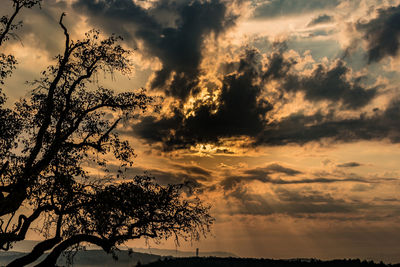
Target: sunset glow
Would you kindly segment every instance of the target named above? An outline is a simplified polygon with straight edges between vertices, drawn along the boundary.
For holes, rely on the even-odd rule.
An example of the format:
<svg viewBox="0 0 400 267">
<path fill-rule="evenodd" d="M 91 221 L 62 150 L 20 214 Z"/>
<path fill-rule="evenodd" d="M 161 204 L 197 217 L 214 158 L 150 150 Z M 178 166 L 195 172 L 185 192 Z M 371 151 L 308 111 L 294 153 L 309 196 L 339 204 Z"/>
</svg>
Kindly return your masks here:
<svg viewBox="0 0 400 267">
<path fill-rule="evenodd" d="M 84 38 L 84 33 L 93 28 L 99 29 L 104 36 L 115 34 L 123 37 L 122 46 L 133 51 L 131 58 L 132 73 L 126 76 L 118 73 L 95 77 L 105 86 L 119 92 L 144 90 L 157 99 L 154 106 L 131 117 L 117 128 L 120 138 L 130 142 L 137 156 L 132 167 L 128 166 L 124 174 L 127 178 L 147 172 L 162 184 L 188 183 L 197 190 L 201 200 L 212 206 L 211 215 L 216 219 L 210 236 L 197 242 L 181 242 L 179 250 L 226 251 L 241 257 L 285 258 L 357 258 L 396 263 L 400 262 L 400 17 L 400 0 L 156 0 L 43 0 L 41 6 L 26 10 L 19 16 L 25 25 L 17 31 L 18 37 L 7 42 L 3 51 L 13 54 L 18 61 L 18 66 L 2 87 L 10 107 L 33 88 L 27 81 L 34 81 L 48 65 L 55 62 L 55 56 L 63 51 L 64 39 L 58 21 L 62 12 L 66 13 L 64 22 L 74 40 Z M 169 248 L 175 249 L 176 243 L 170 240 L 157 244 L 141 239 L 128 242 L 126 246 Z M 87 162 L 87 171 L 91 176 L 100 177 L 108 174 Z M 41 239 L 36 233 L 29 233 L 29 239 Z"/>
</svg>

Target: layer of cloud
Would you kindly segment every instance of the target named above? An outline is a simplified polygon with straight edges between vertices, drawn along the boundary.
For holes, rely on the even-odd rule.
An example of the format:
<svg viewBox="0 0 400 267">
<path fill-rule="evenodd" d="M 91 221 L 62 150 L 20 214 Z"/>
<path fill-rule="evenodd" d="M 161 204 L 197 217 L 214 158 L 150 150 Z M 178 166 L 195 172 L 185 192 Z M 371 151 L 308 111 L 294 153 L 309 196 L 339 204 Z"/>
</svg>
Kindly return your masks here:
<svg viewBox="0 0 400 267">
<path fill-rule="evenodd" d="M 307 115 L 300 113 L 291 115 L 278 122 L 270 124 L 262 134 L 258 136 L 257 144 L 280 145 L 288 144 L 292 143 L 297 144 L 302 144 L 323 139 L 330 139 L 337 142 L 349 142 L 363 140 L 381 140 L 386 139 L 393 143 L 400 143 L 400 126 L 398 122 L 400 119 L 400 102 L 394 99 L 384 111 L 376 110 L 374 115 L 370 116 L 362 114 L 358 117 L 345 119 L 337 118 L 332 115 L 323 115 L 320 112 L 312 115 Z"/>
<path fill-rule="evenodd" d="M 343 177 L 336 177 L 338 175 L 328 174 L 329 177 L 324 177 L 320 176 L 314 177 L 310 174 L 304 175 L 296 179 L 288 178 L 283 179 L 281 178 L 273 178 L 272 175 L 278 173 L 288 176 L 296 176 L 303 173 L 300 171 L 284 167 L 278 164 L 273 164 L 263 168 L 258 168 L 245 170 L 241 173 L 224 177 L 218 184 L 226 191 L 237 187 L 241 187 L 256 181 L 267 184 L 276 185 L 296 185 L 319 184 L 324 184 L 345 183 L 349 182 L 356 183 L 375 183 L 375 181 L 358 177 L 354 177 L 349 174 L 347 178 L 343 173 Z"/>
<path fill-rule="evenodd" d="M 219 188 L 223 193 L 223 197 L 229 207 L 228 214 L 261 215 L 284 214 L 294 217 L 302 217 L 323 218 L 327 216 L 335 216 L 339 220 L 349 220 L 360 215 L 366 220 L 373 220 L 377 217 L 388 216 L 398 216 L 389 212 L 398 204 L 398 199 L 391 197 L 376 198 L 374 194 L 367 193 L 392 183 L 394 185 L 398 183 L 398 179 L 392 178 L 362 177 L 352 173 L 348 173 L 334 169 L 311 173 L 300 173 L 293 177 L 279 178 L 278 173 L 266 171 L 269 167 L 242 170 L 235 175 L 224 177 L 217 187 L 209 188 L 214 192 Z M 362 190 L 353 190 L 362 186 L 366 188 Z M 340 193 L 337 188 L 341 188 Z"/>
<path fill-rule="evenodd" d="M 344 163 L 336 165 L 337 167 L 344 168 L 350 168 L 362 166 L 362 164 L 357 162 L 347 162 L 345 163 Z"/>
<path fill-rule="evenodd" d="M 274 173 L 280 173 L 285 174 L 289 176 L 294 176 L 302 173 L 301 171 L 286 167 L 276 163 L 274 163 L 265 167 L 263 170 L 267 172 Z"/>
<path fill-rule="evenodd" d="M 326 14 L 322 14 L 317 17 L 313 18 L 308 24 L 309 27 L 321 24 L 332 22 L 334 20 L 332 16 Z"/>
<path fill-rule="evenodd" d="M 306 214 L 334 214 L 338 213 L 353 214 L 358 211 L 370 206 L 366 203 L 354 202 L 338 198 L 334 198 L 331 194 L 307 190 L 289 190 L 281 188 L 276 188 L 273 195 L 271 194 L 266 194 L 262 195 L 251 192 L 245 188 L 240 187 L 228 193 L 225 197 L 236 205 L 233 209 L 232 213 L 238 214 L 255 215 L 285 214 L 294 217 Z"/>
<path fill-rule="evenodd" d="M 193 175 L 198 175 L 206 177 L 210 177 L 211 176 L 211 172 L 203 168 L 198 166 L 188 165 L 184 165 L 174 164 L 173 166 L 184 171 L 189 174 Z"/>
<path fill-rule="evenodd" d="M 377 88 L 371 88 L 367 89 L 360 85 L 357 80 L 352 81 L 347 78 L 347 74 L 351 71 L 349 67 L 347 67 L 343 61 L 339 60 L 329 68 L 321 64 L 319 64 L 310 76 L 288 75 L 285 80 L 284 85 L 284 89 L 289 92 L 303 91 L 305 95 L 305 100 L 314 101 L 329 100 L 333 102 L 340 103 L 347 109 L 357 109 L 366 105 L 376 96 Z"/>
<path fill-rule="evenodd" d="M 299 0 L 295 1 L 289 0 L 273 0 L 269 1 L 264 1 L 264 3 L 259 4 L 254 13 L 254 18 L 268 18 L 287 15 L 301 14 L 311 12 L 315 10 L 320 10 L 330 8 L 334 8 L 339 5 L 341 1 L 339 0 L 322 1 L 318 0 Z"/>
</svg>

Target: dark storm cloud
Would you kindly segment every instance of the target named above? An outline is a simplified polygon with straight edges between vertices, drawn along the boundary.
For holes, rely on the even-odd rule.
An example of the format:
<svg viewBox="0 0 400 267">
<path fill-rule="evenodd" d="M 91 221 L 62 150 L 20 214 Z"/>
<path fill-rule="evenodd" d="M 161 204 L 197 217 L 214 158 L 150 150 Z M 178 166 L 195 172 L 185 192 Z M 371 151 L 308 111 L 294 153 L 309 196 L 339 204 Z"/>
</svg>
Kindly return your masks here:
<svg viewBox="0 0 400 267">
<path fill-rule="evenodd" d="M 347 67 L 343 61 L 337 61 L 335 65 L 329 68 L 328 68 L 321 64 L 316 68 L 310 76 L 288 75 L 285 80 L 283 87 L 287 92 L 293 92 L 302 91 L 305 95 L 305 99 L 312 101 L 317 101 L 328 100 L 334 103 L 340 102 L 347 109 L 357 109 L 366 105 L 377 95 L 377 88 L 365 88 L 360 84 L 358 80 L 351 81 L 345 76 L 351 71 L 349 67 Z"/>
<path fill-rule="evenodd" d="M 325 14 L 322 14 L 317 17 L 313 18 L 308 24 L 307 26 L 314 26 L 320 24 L 331 22 L 333 21 L 333 17 L 329 15 Z"/>
<path fill-rule="evenodd" d="M 162 70 L 156 73 L 156 77 L 152 83 L 152 87 L 162 87 L 172 72 L 175 72 L 172 83 L 168 88 L 168 93 L 184 100 L 195 87 L 197 83 L 197 77 L 199 73 L 199 66 L 201 59 L 202 47 L 204 38 L 212 32 L 217 35 L 234 24 L 234 17 L 226 18 L 227 8 L 221 1 L 201 2 L 197 1 L 181 9 L 181 20 L 177 29 L 171 28 L 163 30 L 162 37 L 159 41 L 154 42 L 152 36 L 150 42 L 147 42 L 151 52 L 161 59 L 163 66 Z M 138 36 L 148 40 L 147 32 L 142 32 Z M 164 47 L 165 51 L 159 49 Z"/>
<path fill-rule="evenodd" d="M 140 122 L 134 125 L 133 132 L 138 136 L 144 139 L 149 143 L 163 142 L 164 145 L 174 145 L 172 144 L 179 141 L 174 141 L 175 138 L 185 138 L 177 136 L 182 132 L 181 126 L 185 119 L 185 117 L 181 110 L 174 108 L 172 116 L 167 117 L 163 116 L 163 117 L 159 119 L 153 116 L 146 116 L 142 117 Z M 178 130 L 178 134 L 176 133 L 172 134 L 172 130 Z"/>
<path fill-rule="evenodd" d="M 297 62 L 291 59 L 285 59 L 283 56 L 283 52 L 287 51 L 287 47 L 286 43 L 278 43 L 280 44 L 275 44 L 275 49 L 279 50 L 278 51 L 271 53 L 268 57 L 268 62 L 265 67 L 266 69 L 264 73 L 262 74 L 262 78 L 268 80 L 277 80 L 286 79 L 287 76 L 289 71 Z"/>
<path fill-rule="evenodd" d="M 230 14 L 225 3 L 219 0 L 199 1 L 186 1 L 178 2 L 165 0 L 159 2 L 149 9 L 144 9 L 130 0 L 114 0 L 110 1 L 102 0 L 80 0 L 73 4 L 75 9 L 89 15 L 90 22 L 95 25 L 99 25 L 111 33 L 117 33 L 132 40 L 137 39 L 144 41 L 144 49 L 147 53 L 160 59 L 163 68 L 156 72 L 151 84 L 152 88 L 163 88 L 167 94 L 185 100 L 191 93 L 195 95 L 199 72 L 199 66 L 202 58 L 203 40 L 212 33 L 217 36 L 235 24 L 236 16 Z M 173 75 L 171 84 L 165 85 Z M 160 21 L 163 16 L 164 20 Z"/>
<path fill-rule="evenodd" d="M 363 165 L 357 162 L 349 162 L 345 163 L 336 165 L 338 167 L 345 168 L 349 168 L 362 166 Z"/>
<path fill-rule="evenodd" d="M 267 18 L 288 15 L 300 14 L 328 8 L 333 8 L 337 6 L 342 1 L 338 0 L 321 1 L 319 0 L 295 0 L 297 1 L 289 0 L 271 0 L 269 1 L 265 1 L 255 9 L 254 16 L 256 18 Z"/>
<path fill-rule="evenodd" d="M 183 148 L 187 148 L 198 143 L 218 143 L 221 138 L 241 136 L 255 136 L 263 129 L 266 122 L 265 117 L 266 113 L 272 109 L 272 106 L 267 100 L 260 98 L 263 88 L 263 84 L 260 78 L 263 74 L 262 66 L 260 62 L 260 55 L 254 50 L 248 50 L 242 60 L 236 64 L 237 70 L 233 73 L 228 74 L 223 78 L 221 92 L 216 102 L 202 99 L 194 103 L 193 111 L 189 116 L 185 116 L 180 109 L 174 109 L 172 116 L 158 119 L 154 117 L 145 117 L 137 124 L 133 128 L 136 135 L 145 139 L 149 142 L 159 141 L 163 143 L 166 149 Z M 279 75 L 278 68 L 268 76 Z"/>
<path fill-rule="evenodd" d="M 122 35 L 125 38 L 132 40 L 131 30 L 139 30 L 147 28 L 148 30 L 154 33 L 154 35 L 161 34 L 162 27 L 154 18 L 150 16 L 146 10 L 137 5 L 133 1 L 127 0 L 79 0 L 73 3 L 73 7 L 75 11 L 80 12 L 88 16 L 88 19 L 91 24 L 95 26 L 101 26 L 101 28 L 109 33 L 114 33 Z"/>
<path fill-rule="evenodd" d="M 304 144 L 308 142 L 320 140 L 327 137 L 333 141 L 342 142 L 347 142 L 363 140 L 379 140 L 386 139 L 394 143 L 400 143 L 400 110 L 400 102 L 395 100 L 383 111 L 376 110 L 375 114 L 371 116 L 362 114 L 358 117 L 345 119 L 335 118 L 333 114 L 324 115 L 319 112 L 313 115 L 305 115 L 301 113 L 291 115 L 278 122 L 272 123 L 266 127 L 264 132 L 259 135 L 255 145 L 265 144 L 268 145 L 281 145 L 293 143 L 296 144 Z"/>
<path fill-rule="evenodd" d="M 377 62 L 387 56 L 391 56 L 393 57 L 397 55 L 399 50 L 400 26 L 400 6 L 395 7 L 391 7 L 386 9 L 380 9 L 377 18 L 373 19 L 366 23 L 360 22 L 356 25 L 357 29 L 364 33 L 364 38 L 368 44 L 368 58 L 369 62 Z"/>
<path fill-rule="evenodd" d="M 348 119 L 335 117 L 335 110 L 356 110 L 370 103 L 373 98 L 377 96 L 378 88 L 366 88 L 361 85 L 361 78 L 353 79 L 349 78 L 351 70 L 344 62 L 339 60 L 329 68 L 320 63 L 310 75 L 304 75 L 291 71 L 296 61 L 284 57 L 285 44 L 274 44 L 275 51 L 266 57 L 265 63 L 262 63 L 262 56 L 257 50 L 247 49 L 241 61 L 223 63 L 219 70 L 225 75 L 221 81 L 223 85 L 217 100 L 213 101 L 208 98 L 198 99 L 192 109 L 185 113 L 178 107 L 174 108 L 169 116 L 164 115 L 158 118 L 154 116 L 143 117 L 133 128 L 134 134 L 150 143 L 161 142 L 166 150 L 186 148 L 201 143 L 209 143 L 218 144 L 224 138 L 247 136 L 255 139 L 254 145 L 283 145 L 289 143 L 303 144 L 309 142 L 329 138 L 338 141 L 347 141 L 367 139 L 381 139 L 388 137 L 395 142 L 393 134 L 397 134 L 398 125 L 393 125 L 394 120 L 389 116 L 397 116 L 394 104 L 385 112 L 378 111 L 372 118 L 362 114 L 359 118 Z M 267 115 L 275 106 L 261 96 L 266 92 L 265 85 L 271 81 L 278 81 L 278 87 L 281 91 L 277 101 L 285 101 L 284 93 L 303 92 L 306 100 L 313 102 L 328 101 L 333 111 L 327 114 L 320 112 L 310 115 L 305 115 L 301 113 L 293 114 L 278 121 L 267 121 Z"/>
</svg>

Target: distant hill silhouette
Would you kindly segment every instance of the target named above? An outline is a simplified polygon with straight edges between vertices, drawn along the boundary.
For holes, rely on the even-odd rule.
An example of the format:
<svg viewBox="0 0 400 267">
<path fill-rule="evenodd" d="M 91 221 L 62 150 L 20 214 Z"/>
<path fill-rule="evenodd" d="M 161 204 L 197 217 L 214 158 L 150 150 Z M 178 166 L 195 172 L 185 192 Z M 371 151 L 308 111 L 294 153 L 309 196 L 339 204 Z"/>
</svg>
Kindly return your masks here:
<svg viewBox="0 0 400 267">
<path fill-rule="evenodd" d="M 74 267 L 132 267 L 136 266 L 149 267 L 242 267 L 329 267 L 365 267 L 369 266 L 384 267 L 400 267 L 400 264 L 392 264 L 374 263 L 373 261 L 349 260 L 340 260 L 322 261 L 314 259 L 303 259 L 281 260 L 246 258 L 223 257 L 230 254 L 223 252 L 210 252 L 210 254 L 220 254 L 222 257 L 186 257 L 185 256 L 196 253 L 195 252 L 155 249 L 147 249 L 133 248 L 134 253 L 129 253 L 126 249 L 116 252 L 119 261 L 115 261 L 110 254 L 106 254 L 103 250 L 91 249 L 84 251 L 78 251 L 74 258 Z M 9 251 L 11 252 L 0 252 L 0 266 L 4 266 L 9 263 L 14 259 L 23 256 L 26 252 Z M 59 266 L 66 266 L 66 258 L 60 258 L 58 262 Z M 184 255 L 179 258 L 169 257 L 175 255 Z M 151 253 L 140 253 L 145 251 Z M 41 259 L 47 255 L 45 254 Z"/>
<path fill-rule="evenodd" d="M 141 264 L 144 264 L 156 261 L 163 258 L 161 256 L 134 252 L 129 254 L 127 250 L 117 251 L 116 254 L 118 258 L 118 261 L 115 261 L 110 254 L 106 254 L 103 250 L 88 250 L 86 251 L 78 251 L 74 258 L 74 267 L 98 267 L 102 266 L 107 267 L 129 267 L 136 266 L 139 260 Z M 0 252 L 0 266 L 5 266 L 13 260 L 27 254 L 22 252 Z M 57 264 L 61 266 L 66 266 L 66 260 L 63 256 L 58 260 Z M 46 254 L 39 259 L 43 259 L 47 254 Z"/>
<path fill-rule="evenodd" d="M 288 267 L 327 267 L 353 267 L 370 266 L 385 267 L 389 266 L 396 267 L 400 267 L 400 264 L 388 265 L 381 263 L 377 264 L 372 261 L 348 260 L 339 260 L 323 261 L 312 259 L 284 260 L 257 259 L 249 258 L 225 258 L 209 257 L 205 258 L 195 257 L 190 258 L 170 258 L 140 266 L 147 267 L 228 267 Z"/>
<path fill-rule="evenodd" d="M 22 240 L 24 241 L 17 242 L 13 244 L 11 250 L 9 251 L 18 252 L 31 252 L 34 246 L 38 244 L 39 242 L 40 241 L 32 240 Z"/>
<path fill-rule="evenodd" d="M 133 248 L 132 247 L 133 251 L 143 253 L 158 255 L 162 256 L 183 257 L 194 257 L 195 255 L 195 249 L 192 250 L 194 251 L 185 251 L 169 249 L 147 248 Z M 234 254 L 229 252 L 217 251 L 201 251 L 200 249 L 199 256 L 202 257 L 236 257 L 238 256 Z"/>
<path fill-rule="evenodd" d="M 103 266 L 129 267 L 136 266 L 137 263 L 146 264 L 167 257 L 191 257 L 195 256 L 195 250 L 191 251 L 184 251 L 169 249 L 145 248 L 133 248 L 133 252 L 130 256 L 126 249 L 122 249 L 118 253 L 117 251 L 118 261 L 114 261 L 111 255 L 104 252 L 97 247 L 93 247 L 88 246 L 86 251 L 78 251 L 74 258 L 74 267 L 103 267 Z M 17 242 L 9 252 L 0 252 L 0 266 L 4 266 L 6 265 L 15 259 L 21 257 L 32 250 L 32 248 L 40 241 L 29 240 L 25 240 L 21 242 Z M 200 251 L 199 256 L 204 257 L 236 257 L 235 254 L 227 252 L 208 252 Z M 60 258 L 58 264 L 62 266 L 66 265 L 66 261 L 65 258 Z M 39 259 L 43 260 L 47 254 L 47 253 Z"/>
<path fill-rule="evenodd" d="M 191 251 L 185 251 L 173 249 L 162 249 L 149 247 L 147 248 L 137 248 L 135 247 L 131 249 L 135 252 L 155 255 L 160 256 L 183 257 L 195 257 L 195 248 Z M 32 240 L 26 240 L 15 243 L 10 251 L 15 252 L 31 252 L 33 248 L 40 241 Z M 200 250 L 199 255 L 201 257 L 236 257 L 238 256 L 230 252 L 218 251 L 204 251 Z M 89 246 L 86 246 L 87 250 L 99 250 L 100 247 L 87 245 Z M 126 250 L 126 247 L 121 247 L 121 250 Z M 1 251 L 0 254 L 1 256 Z"/>
</svg>

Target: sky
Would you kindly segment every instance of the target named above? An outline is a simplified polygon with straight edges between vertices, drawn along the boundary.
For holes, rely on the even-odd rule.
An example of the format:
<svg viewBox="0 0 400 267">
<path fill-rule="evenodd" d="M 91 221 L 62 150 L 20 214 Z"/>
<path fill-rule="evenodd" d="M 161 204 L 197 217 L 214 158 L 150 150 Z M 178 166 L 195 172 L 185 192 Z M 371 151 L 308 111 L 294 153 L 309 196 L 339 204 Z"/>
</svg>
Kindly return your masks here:
<svg viewBox="0 0 400 267">
<path fill-rule="evenodd" d="M 132 61 L 133 73 L 127 76 L 98 77 L 100 83 L 117 91 L 137 90 L 144 87 L 150 95 L 161 97 L 159 110 L 139 115 L 117 129 L 121 135 L 134 145 L 137 156 L 134 166 L 127 170 L 127 175 L 142 174 L 146 171 L 157 178 L 160 183 L 189 183 L 195 186 L 201 199 L 212 206 L 211 213 L 216 219 L 211 235 L 199 242 L 181 242 L 180 250 L 227 251 L 243 257 L 286 258 L 357 258 L 400 262 L 400 54 L 400 0 L 77 0 L 43 0 L 41 7 L 23 11 L 20 17 L 25 26 L 17 31 L 18 37 L 8 42 L 5 49 L 15 55 L 19 63 L 4 89 L 10 105 L 19 98 L 26 96 L 31 88 L 25 82 L 35 79 L 63 48 L 63 33 L 57 22 L 62 12 L 67 14 L 64 21 L 74 39 L 79 39 L 92 28 L 99 29 L 103 35 L 117 34 L 123 37 L 123 46 L 133 50 Z M 176 248 L 172 240 L 159 244 L 149 243 L 152 247 Z M 127 243 L 131 246 L 145 246 L 144 240 Z M 102 176 L 101 170 L 87 168 L 93 175 Z"/>
</svg>

